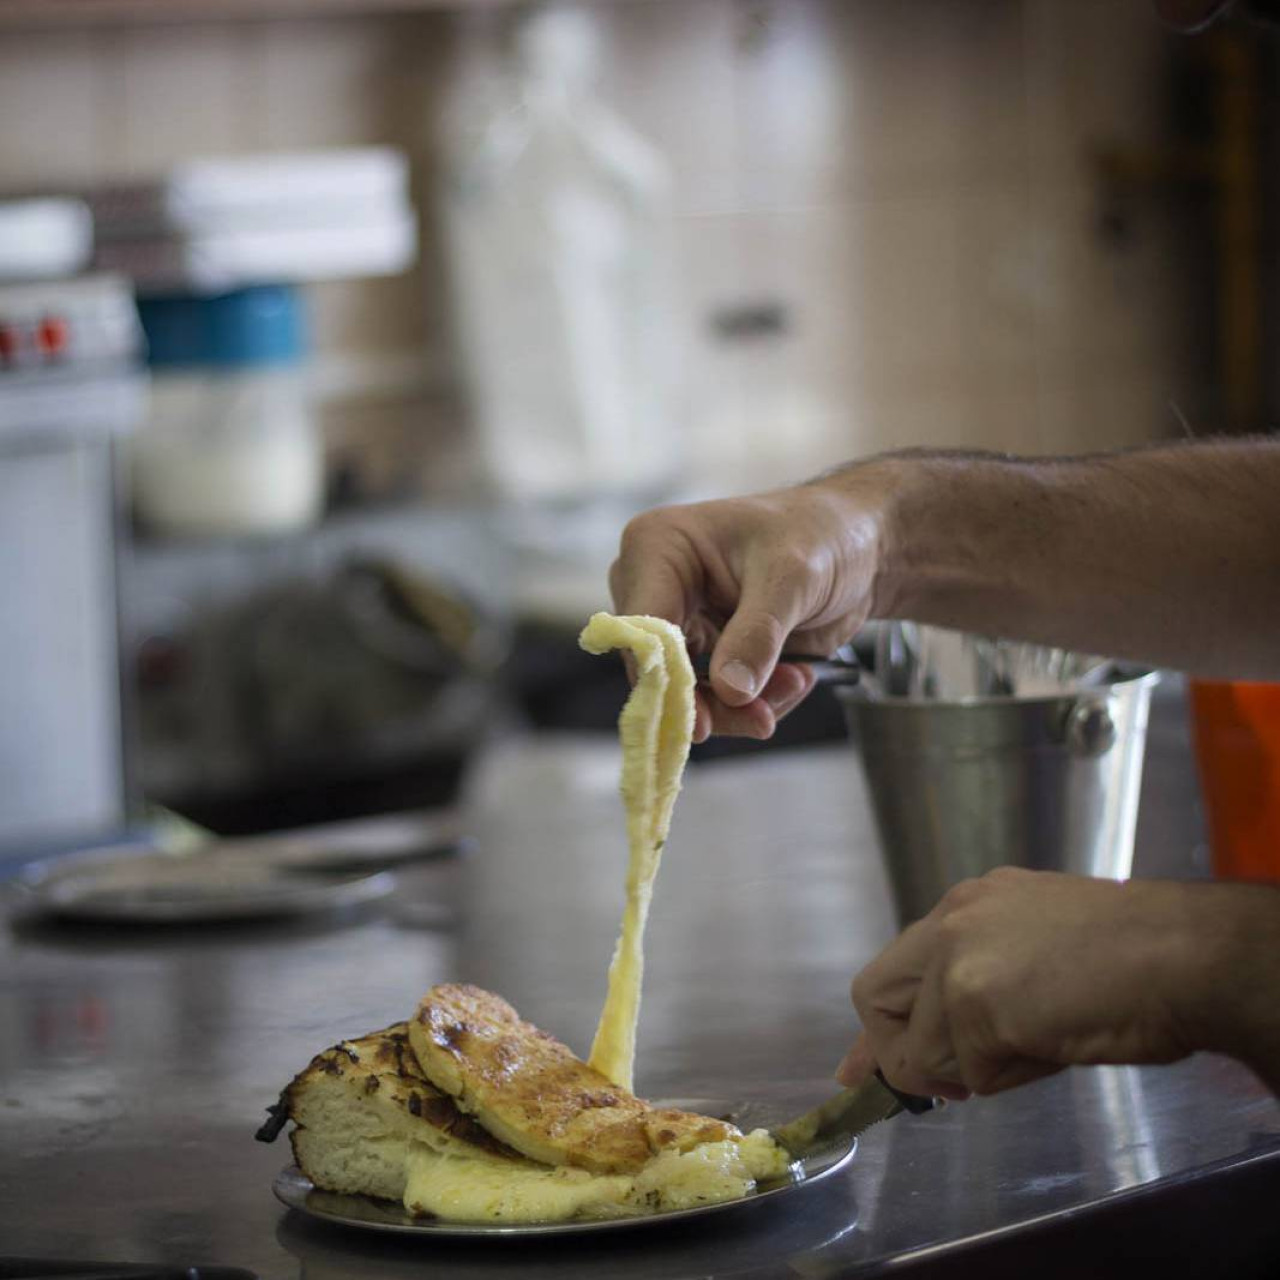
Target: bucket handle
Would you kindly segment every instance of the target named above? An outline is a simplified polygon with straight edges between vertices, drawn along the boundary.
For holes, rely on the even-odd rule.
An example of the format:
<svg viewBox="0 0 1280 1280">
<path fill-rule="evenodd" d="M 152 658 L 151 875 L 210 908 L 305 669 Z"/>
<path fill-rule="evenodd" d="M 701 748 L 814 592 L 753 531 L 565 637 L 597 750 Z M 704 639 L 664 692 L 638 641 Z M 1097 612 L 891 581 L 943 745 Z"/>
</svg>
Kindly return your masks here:
<svg viewBox="0 0 1280 1280">
<path fill-rule="evenodd" d="M 1068 750 L 1074 755 L 1084 758 L 1095 758 L 1105 755 L 1115 743 L 1117 735 L 1115 723 L 1106 705 L 1094 702 L 1079 702 L 1068 713 L 1065 728 L 1065 740 Z"/>
</svg>

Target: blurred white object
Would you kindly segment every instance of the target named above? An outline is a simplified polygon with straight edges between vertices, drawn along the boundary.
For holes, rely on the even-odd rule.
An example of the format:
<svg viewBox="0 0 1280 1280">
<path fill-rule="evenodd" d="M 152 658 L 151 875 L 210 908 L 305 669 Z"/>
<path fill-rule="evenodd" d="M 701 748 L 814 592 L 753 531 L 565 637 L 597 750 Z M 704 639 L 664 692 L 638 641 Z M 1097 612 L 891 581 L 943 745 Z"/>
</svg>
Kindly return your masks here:
<svg viewBox="0 0 1280 1280">
<path fill-rule="evenodd" d="M 180 234 L 222 233 L 238 227 L 262 231 L 275 223 L 290 227 L 364 222 L 367 213 L 406 206 L 408 199 L 408 163 L 404 154 L 389 146 L 292 153 L 267 153 L 186 160 L 155 180 L 107 186 L 89 194 L 100 236 L 109 238 Z"/>
<path fill-rule="evenodd" d="M 399 274 L 415 261 L 417 240 L 417 219 L 410 210 L 381 215 L 378 221 L 352 226 L 254 229 L 244 228 L 183 238 L 101 241 L 95 254 L 98 269 L 130 276 L 142 290 L 178 287 L 220 291 L 261 282 L 302 282 Z"/>
<path fill-rule="evenodd" d="M 167 374 L 154 380 L 148 426 L 133 441 L 133 499 L 139 515 L 153 531 L 173 536 L 225 536 L 277 534 L 305 527 L 319 518 L 324 496 L 324 453 L 301 375 L 292 369 L 212 374 Z"/>
<path fill-rule="evenodd" d="M 519 501 L 574 500 L 609 494 L 659 493 L 677 470 L 678 410 L 674 392 L 679 320 L 675 301 L 670 179 L 663 158 L 614 116 L 594 93 L 593 17 L 574 9 L 537 10 L 520 29 L 515 82 L 480 51 L 473 50 L 446 114 L 445 220 L 461 349 L 489 480 L 502 494 Z"/>
<path fill-rule="evenodd" d="M 258 283 L 295 282 L 397 274 L 412 264 L 417 253 L 417 220 L 409 196 L 407 159 L 392 148 L 357 148 L 294 154 L 269 154 L 185 162 L 156 180 L 102 188 L 89 194 L 97 231 L 96 266 L 130 276 L 144 290 L 173 289 L 225 290 Z"/>
<path fill-rule="evenodd" d="M 72 275 L 84 269 L 91 257 L 93 242 L 93 222 L 88 207 L 81 201 L 69 199 L 32 199 L 0 202 L 0 280 L 33 280 Z"/>
</svg>

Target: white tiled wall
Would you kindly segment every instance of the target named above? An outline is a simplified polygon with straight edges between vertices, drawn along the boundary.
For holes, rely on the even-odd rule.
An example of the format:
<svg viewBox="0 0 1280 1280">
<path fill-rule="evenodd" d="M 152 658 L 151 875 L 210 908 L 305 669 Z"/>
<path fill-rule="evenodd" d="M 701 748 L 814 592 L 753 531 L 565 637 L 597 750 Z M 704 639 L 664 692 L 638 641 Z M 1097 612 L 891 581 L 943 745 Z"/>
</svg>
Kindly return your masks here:
<svg viewBox="0 0 1280 1280">
<path fill-rule="evenodd" d="M 1124 253 L 1107 245 L 1097 231 L 1101 210 L 1093 158 L 1102 143 L 1157 150 L 1166 144 L 1163 106 L 1168 41 L 1141 0 L 692 0 L 604 9 L 618 69 L 611 87 L 620 110 L 666 149 L 680 176 L 688 288 L 698 314 L 741 300 L 777 299 L 789 310 L 791 330 L 778 341 L 699 350 L 697 362 L 698 459 L 718 487 L 801 474 L 851 454 L 919 443 L 1054 452 L 1132 443 L 1178 430 L 1168 402 L 1178 399 L 1188 324 L 1176 224 L 1148 215 Z"/>
<path fill-rule="evenodd" d="M 1122 253 L 1100 239 L 1092 149 L 1108 141 L 1148 148 L 1162 145 L 1161 86 L 1167 43 L 1144 0 L 640 0 L 599 5 L 610 99 L 667 153 L 677 176 L 686 299 L 694 319 L 688 430 L 698 475 L 709 488 L 731 488 L 805 473 L 851 454 L 916 443 L 1039 451 L 1105 447 L 1174 432 L 1187 327 L 1175 225 L 1149 216 Z M 0 182 L 10 188 L 149 172 L 192 152 L 390 141 L 414 150 L 425 207 L 430 207 L 430 117 L 450 56 L 452 20 L 437 14 L 0 33 Z M 403 280 L 325 286 L 314 293 L 318 339 L 325 351 L 426 352 L 434 365 L 448 345 L 443 285 L 429 222 L 424 266 Z M 789 320 L 782 336 L 723 343 L 705 320 L 710 311 L 758 300 L 780 302 Z M 417 401 L 405 403 L 404 448 L 427 447 Z"/>
<path fill-rule="evenodd" d="M 19 34 L 0 31 L 0 180 L 9 185 L 97 179 L 108 161 L 104 150 L 112 132 L 107 117 L 107 67 L 101 55 L 102 38 L 87 32 L 54 30 Z"/>
</svg>

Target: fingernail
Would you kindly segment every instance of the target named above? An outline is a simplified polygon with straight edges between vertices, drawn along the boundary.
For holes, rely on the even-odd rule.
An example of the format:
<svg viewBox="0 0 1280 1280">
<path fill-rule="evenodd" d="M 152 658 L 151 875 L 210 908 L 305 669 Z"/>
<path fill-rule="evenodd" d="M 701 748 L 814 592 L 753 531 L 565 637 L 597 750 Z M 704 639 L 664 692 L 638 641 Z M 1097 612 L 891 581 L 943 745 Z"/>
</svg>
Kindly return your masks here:
<svg viewBox="0 0 1280 1280">
<path fill-rule="evenodd" d="M 835 1078 L 842 1086 L 851 1087 L 858 1082 L 858 1075 L 857 1068 L 859 1064 L 860 1055 L 857 1049 L 851 1049 L 841 1061 L 835 1072 Z"/>
<path fill-rule="evenodd" d="M 750 669 L 740 661 L 735 660 L 726 663 L 720 672 L 720 677 L 723 682 L 736 691 L 745 695 L 754 696 L 756 691 L 756 678 Z"/>
<path fill-rule="evenodd" d="M 780 697 L 775 701 L 766 697 L 766 701 L 772 710 L 776 720 L 780 720 L 792 711 L 802 699 L 798 697 Z"/>
</svg>

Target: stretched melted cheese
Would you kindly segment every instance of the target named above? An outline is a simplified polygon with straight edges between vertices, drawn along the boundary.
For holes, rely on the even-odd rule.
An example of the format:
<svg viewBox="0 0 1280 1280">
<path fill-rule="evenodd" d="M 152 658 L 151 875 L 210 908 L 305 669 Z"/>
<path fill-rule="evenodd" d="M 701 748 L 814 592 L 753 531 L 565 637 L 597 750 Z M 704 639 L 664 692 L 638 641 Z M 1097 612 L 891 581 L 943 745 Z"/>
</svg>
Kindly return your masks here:
<svg viewBox="0 0 1280 1280">
<path fill-rule="evenodd" d="M 435 1215 L 450 1221 L 524 1223 L 562 1221 L 577 1218 L 612 1218 L 689 1208 L 741 1198 L 753 1192 L 758 1181 L 785 1176 L 789 1160 L 763 1129 L 744 1136 L 706 1143 L 685 1151 L 672 1148 L 656 1154 L 638 1174 L 600 1175 L 582 1169 L 503 1161 L 479 1151 L 474 1157 L 459 1157 L 418 1143 L 407 1157 L 404 1205 L 414 1215 Z"/>
<path fill-rule="evenodd" d="M 582 1169 L 540 1166 L 532 1163 L 505 1164 L 482 1157 L 458 1158 L 442 1154 L 422 1144 L 407 1156 L 404 1204 L 416 1216 L 434 1215 L 449 1221 L 530 1223 L 578 1218 L 626 1216 L 634 1179 L 625 1175 L 594 1175 Z"/>
<path fill-rule="evenodd" d="M 694 724 L 694 676 L 681 630 L 669 621 L 646 616 L 616 616 L 599 612 L 592 617 L 578 639 L 582 648 L 594 655 L 625 648 L 634 655 L 637 680 L 618 720 L 622 755 L 621 791 L 625 808 L 629 852 L 625 903 L 620 934 L 609 969 L 608 990 L 588 1063 L 620 1087 L 632 1092 L 636 1037 L 643 973 L 643 936 L 655 880 L 689 750 Z"/>
</svg>

